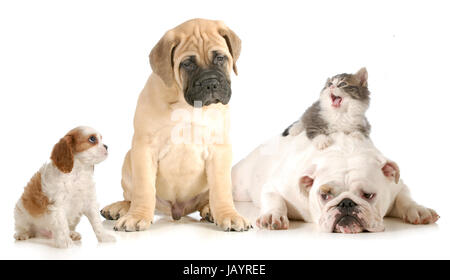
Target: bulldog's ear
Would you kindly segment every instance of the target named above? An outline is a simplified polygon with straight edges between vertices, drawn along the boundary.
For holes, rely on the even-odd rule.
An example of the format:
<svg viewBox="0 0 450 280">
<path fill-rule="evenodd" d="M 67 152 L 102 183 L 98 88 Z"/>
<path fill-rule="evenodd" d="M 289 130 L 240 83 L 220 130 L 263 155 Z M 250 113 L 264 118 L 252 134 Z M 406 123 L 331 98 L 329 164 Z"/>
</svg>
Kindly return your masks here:
<svg viewBox="0 0 450 280">
<path fill-rule="evenodd" d="M 397 185 L 398 184 L 400 177 L 400 171 L 398 166 L 395 162 L 391 161 L 388 160 L 383 166 L 382 169 L 383 174 L 390 180 L 394 181 Z"/>
<path fill-rule="evenodd" d="M 241 41 L 239 37 L 232 30 L 228 28 L 224 28 L 226 29 L 221 29 L 219 30 L 219 34 L 224 38 L 227 44 L 229 51 L 232 56 L 233 60 L 233 69 L 236 75 L 238 74 L 236 63 L 240 55 L 241 49 Z"/>
<path fill-rule="evenodd" d="M 316 167 L 317 166 L 313 165 L 305 171 L 299 180 L 299 184 L 300 190 L 303 194 L 308 195 L 310 190 L 314 183 Z"/>
<path fill-rule="evenodd" d="M 364 67 L 363 67 L 355 74 L 356 78 L 360 81 L 361 86 L 366 87 L 367 87 L 368 75 L 367 69 Z"/>
<path fill-rule="evenodd" d="M 169 31 L 163 36 L 152 50 L 149 56 L 152 71 L 156 74 L 163 80 L 167 87 L 173 86 L 174 78 L 174 54 L 176 47 L 179 43 L 179 39 L 175 38 L 174 32 Z"/>
<path fill-rule="evenodd" d="M 55 165 L 61 172 L 65 173 L 69 173 L 72 171 L 74 163 L 73 144 L 73 138 L 71 135 L 67 135 L 59 141 L 54 147 L 51 155 L 51 159 Z"/>
</svg>

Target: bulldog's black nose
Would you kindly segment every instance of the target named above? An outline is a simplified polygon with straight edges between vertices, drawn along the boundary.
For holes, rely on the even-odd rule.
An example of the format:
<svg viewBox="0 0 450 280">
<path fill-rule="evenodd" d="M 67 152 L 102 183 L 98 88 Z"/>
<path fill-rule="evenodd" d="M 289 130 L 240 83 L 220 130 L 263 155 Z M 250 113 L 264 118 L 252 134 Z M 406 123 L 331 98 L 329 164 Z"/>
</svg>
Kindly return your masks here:
<svg viewBox="0 0 450 280">
<path fill-rule="evenodd" d="M 104 145 L 105 149 L 108 150 L 108 146 L 106 145 Z"/>
<path fill-rule="evenodd" d="M 202 81 L 201 80 L 201 84 L 202 88 L 208 92 L 212 92 L 216 91 L 219 87 L 220 83 L 218 79 L 214 78 L 208 78 L 210 79 L 206 79 Z"/>
<path fill-rule="evenodd" d="M 355 202 L 348 198 L 346 198 L 342 200 L 338 205 L 338 207 L 347 209 L 355 207 L 357 204 Z"/>
</svg>

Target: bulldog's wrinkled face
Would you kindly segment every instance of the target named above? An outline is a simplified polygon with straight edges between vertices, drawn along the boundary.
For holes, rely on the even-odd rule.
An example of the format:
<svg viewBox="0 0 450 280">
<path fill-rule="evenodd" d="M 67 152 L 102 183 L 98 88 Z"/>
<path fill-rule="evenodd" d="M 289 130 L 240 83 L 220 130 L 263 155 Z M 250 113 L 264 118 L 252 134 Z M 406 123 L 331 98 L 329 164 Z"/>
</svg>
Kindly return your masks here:
<svg viewBox="0 0 450 280">
<path fill-rule="evenodd" d="M 231 95 L 231 84 L 229 75 L 230 63 L 228 56 L 218 49 L 210 51 L 206 61 L 204 61 L 197 55 L 189 55 L 183 59 L 179 65 L 180 73 L 185 101 L 190 105 L 198 107 L 205 106 L 212 104 L 221 103 L 225 105 L 230 101 Z"/>
<path fill-rule="evenodd" d="M 384 230 L 383 218 L 383 214 L 388 206 L 389 196 L 390 195 L 389 184 L 398 182 L 399 171 L 397 165 L 392 162 L 387 162 L 383 163 L 376 159 L 367 159 L 365 156 L 360 158 L 353 158 L 349 161 L 337 161 L 315 171 L 314 179 L 310 178 L 312 186 L 310 187 L 309 194 L 310 208 L 315 220 L 323 231 L 328 232 L 344 233 L 377 232 Z M 304 176 L 301 180 L 307 181 Z"/>
</svg>

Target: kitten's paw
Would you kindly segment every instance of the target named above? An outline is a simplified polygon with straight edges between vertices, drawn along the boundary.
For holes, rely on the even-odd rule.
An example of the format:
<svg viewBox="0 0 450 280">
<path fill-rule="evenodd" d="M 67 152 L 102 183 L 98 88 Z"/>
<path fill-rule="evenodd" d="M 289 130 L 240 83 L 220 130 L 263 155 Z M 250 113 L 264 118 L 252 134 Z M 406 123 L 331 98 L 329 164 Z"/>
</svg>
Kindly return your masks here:
<svg viewBox="0 0 450 280">
<path fill-rule="evenodd" d="M 82 238 L 80 233 L 73 231 L 70 232 L 70 237 L 72 240 L 73 241 L 78 241 L 82 239 L 80 238 Z"/>
<path fill-rule="evenodd" d="M 410 207 L 409 207 L 403 217 L 403 220 L 408 223 L 415 224 L 429 224 L 434 223 L 440 218 L 438 214 L 433 210 L 419 205 L 414 205 Z"/>
<path fill-rule="evenodd" d="M 317 136 L 312 140 L 315 147 L 319 150 L 323 150 L 330 146 L 333 142 L 333 139 L 326 135 L 322 134 Z"/>
<path fill-rule="evenodd" d="M 289 227 L 289 221 L 287 216 L 271 213 L 266 213 L 258 218 L 256 221 L 256 225 L 260 228 L 262 229 L 277 230 L 287 230 Z"/>
<path fill-rule="evenodd" d="M 359 131 L 355 131 L 349 134 L 349 135 L 354 138 L 361 140 L 363 140 L 367 137 L 364 134 Z"/>
<path fill-rule="evenodd" d="M 105 233 L 101 233 L 103 234 L 99 234 L 97 237 L 98 242 L 105 243 L 109 243 L 116 242 L 116 238 L 112 235 Z"/>
</svg>

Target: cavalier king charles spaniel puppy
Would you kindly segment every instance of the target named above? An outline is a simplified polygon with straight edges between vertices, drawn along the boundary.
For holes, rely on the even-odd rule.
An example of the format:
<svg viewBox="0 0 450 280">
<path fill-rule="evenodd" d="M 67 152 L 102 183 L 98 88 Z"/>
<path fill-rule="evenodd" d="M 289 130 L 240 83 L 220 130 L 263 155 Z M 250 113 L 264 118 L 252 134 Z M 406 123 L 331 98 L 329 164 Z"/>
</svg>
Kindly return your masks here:
<svg viewBox="0 0 450 280">
<path fill-rule="evenodd" d="M 75 231 L 82 215 L 86 216 L 91 224 L 99 242 L 115 242 L 114 236 L 106 233 L 101 223 L 96 197 L 95 184 L 93 179 L 94 165 L 104 161 L 108 154 L 108 147 L 102 143 L 102 136 L 92 128 L 86 127 L 77 127 L 65 135 L 54 147 L 49 162 L 43 165 L 37 173 L 31 178 L 15 208 L 15 240 L 25 240 L 39 235 L 53 239 L 55 246 L 59 248 L 66 248 L 71 246 L 73 242 L 81 239 L 81 235 Z"/>
</svg>

